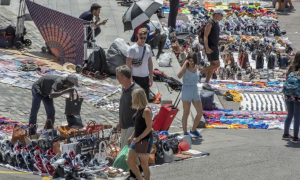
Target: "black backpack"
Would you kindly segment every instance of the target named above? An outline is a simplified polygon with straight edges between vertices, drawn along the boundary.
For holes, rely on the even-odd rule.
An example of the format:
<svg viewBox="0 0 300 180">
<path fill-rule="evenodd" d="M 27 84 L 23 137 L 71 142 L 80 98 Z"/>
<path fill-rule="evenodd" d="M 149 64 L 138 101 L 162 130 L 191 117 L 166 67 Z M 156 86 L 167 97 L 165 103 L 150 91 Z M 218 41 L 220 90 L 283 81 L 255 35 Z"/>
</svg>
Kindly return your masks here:
<svg viewBox="0 0 300 180">
<path fill-rule="evenodd" d="M 210 24 L 214 25 L 214 21 L 210 19 L 209 19 L 207 23 L 203 26 L 201 27 L 199 32 L 198 39 L 200 44 L 203 45 L 204 45 L 204 36 L 205 28 L 207 24 L 208 23 L 212 23 Z"/>
<path fill-rule="evenodd" d="M 94 52 L 90 54 L 88 61 L 87 68 L 88 71 L 94 72 L 98 71 L 101 73 L 99 74 L 107 73 L 108 65 L 107 66 L 105 51 L 100 47 L 101 48 L 97 51 L 94 51 Z"/>
<path fill-rule="evenodd" d="M 182 83 L 172 77 L 171 78 L 170 76 L 169 81 L 167 81 L 168 84 L 173 90 L 178 91 L 179 89 L 179 92 L 182 88 Z"/>
</svg>

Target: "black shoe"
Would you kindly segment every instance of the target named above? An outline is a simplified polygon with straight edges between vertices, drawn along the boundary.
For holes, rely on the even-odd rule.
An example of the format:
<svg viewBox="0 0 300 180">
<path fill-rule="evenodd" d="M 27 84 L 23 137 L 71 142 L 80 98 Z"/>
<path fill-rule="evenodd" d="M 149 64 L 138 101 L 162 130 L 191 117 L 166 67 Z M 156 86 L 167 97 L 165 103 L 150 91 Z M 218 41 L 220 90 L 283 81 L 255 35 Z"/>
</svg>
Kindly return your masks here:
<svg viewBox="0 0 300 180">
<path fill-rule="evenodd" d="M 95 178 L 95 176 L 93 174 L 84 172 L 80 174 L 80 177 L 88 180 L 94 180 Z"/>
<path fill-rule="evenodd" d="M 80 176 L 78 175 L 79 174 L 73 171 L 69 171 L 71 172 L 68 172 L 67 176 L 64 178 L 67 180 L 81 180 Z"/>
<path fill-rule="evenodd" d="M 64 168 L 60 165 L 59 164 L 55 170 L 55 174 L 54 172 L 53 178 L 64 178 L 65 176 Z"/>
</svg>

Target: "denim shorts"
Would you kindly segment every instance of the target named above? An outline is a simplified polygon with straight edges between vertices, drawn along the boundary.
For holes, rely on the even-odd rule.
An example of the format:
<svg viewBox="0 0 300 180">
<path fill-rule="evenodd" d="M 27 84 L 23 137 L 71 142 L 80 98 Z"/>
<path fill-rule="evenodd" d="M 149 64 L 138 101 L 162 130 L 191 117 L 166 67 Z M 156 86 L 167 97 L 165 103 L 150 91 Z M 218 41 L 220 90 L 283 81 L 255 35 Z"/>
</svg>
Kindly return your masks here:
<svg viewBox="0 0 300 180">
<path fill-rule="evenodd" d="M 198 85 L 183 85 L 182 88 L 181 99 L 182 101 L 191 102 L 196 102 L 196 101 L 200 100 L 200 96 L 198 87 L 196 86 Z"/>
<path fill-rule="evenodd" d="M 146 153 L 138 153 L 140 154 L 149 155 L 151 151 L 153 143 L 153 138 L 152 136 L 149 140 L 149 145 Z M 135 151 L 135 145 L 132 141 L 129 148 L 131 151 Z"/>
</svg>

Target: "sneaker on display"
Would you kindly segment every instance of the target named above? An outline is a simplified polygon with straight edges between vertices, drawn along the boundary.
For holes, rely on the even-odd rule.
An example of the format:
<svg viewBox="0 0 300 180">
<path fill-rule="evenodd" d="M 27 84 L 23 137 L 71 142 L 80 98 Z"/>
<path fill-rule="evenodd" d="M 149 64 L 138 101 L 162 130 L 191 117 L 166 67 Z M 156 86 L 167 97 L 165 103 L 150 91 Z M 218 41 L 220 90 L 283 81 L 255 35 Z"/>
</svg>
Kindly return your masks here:
<svg viewBox="0 0 300 180">
<path fill-rule="evenodd" d="M 31 171 L 35 170 L 34 169 L 34 165 L 35 161 L 34 160 L 29 153 L 25 155 L 24 159 L 26 166 L 27 164 L 27 169 Z"/>
<path fill-rule="evenodd" d="M 55 168 L 51 165 L 49 161 L 44 164 L 44 168 L 45 168 L 49 175 L 53 176 L 55 172 Z"/>
<path fill-rule="evenodd" d="M 34 168 L 33 173 L 36 173 L 37 174 L 49 176 L 49 175 L 45 168 L 44 167 L 43 163 L 41 162 L 37 162 L 34 164 Z"/>
</svg>

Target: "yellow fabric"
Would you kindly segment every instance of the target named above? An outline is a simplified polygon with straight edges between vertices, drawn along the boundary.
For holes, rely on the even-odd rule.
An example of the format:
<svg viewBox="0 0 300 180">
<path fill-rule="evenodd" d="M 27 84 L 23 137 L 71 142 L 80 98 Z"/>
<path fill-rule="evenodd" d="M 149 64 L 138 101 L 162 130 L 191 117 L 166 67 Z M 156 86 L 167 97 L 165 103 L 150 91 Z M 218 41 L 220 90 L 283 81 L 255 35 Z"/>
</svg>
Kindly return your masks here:
<svg viewBox="0 0 300 180">
<path fill-rule="evenodd" d="M 229 90 L 225 92 L 224 95 L 224 96 L 228 93 L 230 93 L 233 97 L 233 101 L 236 102 L 241 102 L 243 100 L 241 95 L 238 91 L 234 90 Z"/>
</svg>

